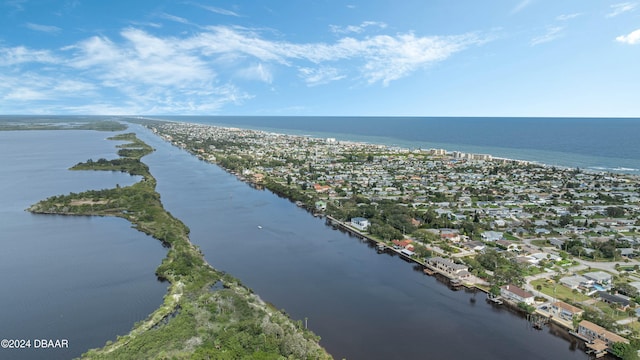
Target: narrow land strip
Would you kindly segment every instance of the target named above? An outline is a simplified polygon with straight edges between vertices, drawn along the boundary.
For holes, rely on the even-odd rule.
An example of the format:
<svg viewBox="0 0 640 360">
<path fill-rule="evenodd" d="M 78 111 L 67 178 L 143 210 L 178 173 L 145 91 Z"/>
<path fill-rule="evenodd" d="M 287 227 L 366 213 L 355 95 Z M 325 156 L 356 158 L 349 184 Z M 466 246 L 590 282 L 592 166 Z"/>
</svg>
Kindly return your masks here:
<svg viewBox="0 0 640 360">
<path fill-rule="evenodd" d="M 120 158 L 112 160 L 99 159 L 77 164 L 71 169 L 119 171 L 141 176 L 143 180 L 131 186 L 54 196 L 31 206 L 28 210 L 34 213 L 75 215 L 115 216 L 127 219 L 139 230 L 161 241 L 168 249 L 167 255 L 155 272 L 159 279 L 168 281 L 170 285 L 162 305 L 146 319 L 136 324 L 129 334 L 118 337 L 116 341 L 108 341 L 105 347 L 88 351 L 82 356 L 89 359 L 194 358 L 236 359 L 240 358 L 263 359 L 330 359 L 330 355 L 318 344 L 319 338 L 303 327 L 300 322 L 294 323 L 284 314 L 268 305 L 237 280 L 212 268 L 204 259 L 202 253 L 189 240 L 189 228 L 164 209 L 155 188 L 156 183 L 147 166 L 140 159 L 154 150 L 136 137 L 135 134 L 121 134 L 110 139 L 129 141 L 119 147 Z"/>
</svg>

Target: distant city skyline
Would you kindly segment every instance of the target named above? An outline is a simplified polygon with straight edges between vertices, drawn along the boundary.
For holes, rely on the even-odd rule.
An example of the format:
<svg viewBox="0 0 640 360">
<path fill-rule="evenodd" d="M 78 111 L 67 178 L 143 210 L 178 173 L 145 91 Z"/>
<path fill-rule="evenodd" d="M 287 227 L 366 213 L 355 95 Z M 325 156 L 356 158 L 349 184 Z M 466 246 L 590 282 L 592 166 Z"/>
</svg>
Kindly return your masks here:
<svg viewBox="0 0 640 360">
<path fill-rule="evenodd" d="M 210 1 L 154 0 L 93 2 L 78 0 L 0 0 L 0 114 L 47 114 L 329 116 L 640 117 L 640 1 L 598 1 L 500 0 L 491 2 L 418 0 L 382 1 Z"/>
</svg>

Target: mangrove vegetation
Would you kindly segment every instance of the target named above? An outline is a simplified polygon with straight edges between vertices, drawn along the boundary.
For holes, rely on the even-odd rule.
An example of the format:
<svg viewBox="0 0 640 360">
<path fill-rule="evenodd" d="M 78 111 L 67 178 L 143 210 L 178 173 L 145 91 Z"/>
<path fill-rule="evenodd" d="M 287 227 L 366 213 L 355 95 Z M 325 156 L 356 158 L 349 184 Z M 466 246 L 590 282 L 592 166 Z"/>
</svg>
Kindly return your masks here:
<svg viewBox="0 0 640 360">
<path fill-rule="evenodd" d="M 301 322 L 294 322 L 284 313 L 267 304 L 231 276 L 216 270 L 207 263 L 199 249 L 189 241 L 189 228 L 163 208 L 160 196 L 156 191 L 156 181 L 141 158 L 154 150 L 140 140 L 132 132 L 109 138 L 127 142 L 118 146 L 119 158 L 112 160 L 100 159 L 87 161 L 73 166 L 72 170 L 90 170 L 119 171 L 142 177 L 142 180 L 130 186 L 53 196 L 28 208 L 32 213 L 75 215 L 115 216 L 127 219 L 137 229 L 161 241 L 169 250 L 156 271 L 158 278 L 169 283 L 168 291 L 161 306 L 145 319 L 135 324 L 130 333 L 109 341 L 103 348 L 88 350 L 81 358 L 90 359 L 331 359 L 330 355 L 318 344 L 319 338 L 303 326 Z"/>
</svg>

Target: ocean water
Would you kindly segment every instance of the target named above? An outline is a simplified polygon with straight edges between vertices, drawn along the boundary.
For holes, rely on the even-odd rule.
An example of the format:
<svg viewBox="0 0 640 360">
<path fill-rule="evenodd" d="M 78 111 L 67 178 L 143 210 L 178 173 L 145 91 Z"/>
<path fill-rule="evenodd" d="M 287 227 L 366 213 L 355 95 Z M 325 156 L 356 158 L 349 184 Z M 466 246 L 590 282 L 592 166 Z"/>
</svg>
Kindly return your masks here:
<svg viewBox="0 0 640 360">
<path fill-rule="evenodd" d="M 625 173 L 640 175 L 640 118 L 481 118 L 431 117 L 427 118 L 409 117 L 264 117 L 194 116 L 153 117 L 166 120 L 245 128 L 298 135 L 307 135 L 319 137 L 333 137 L 339 140 L 359 141 L 397 146 L 413 149 L 441 148 L 451 151 L 488 154 L 499 157 L 531 161 L 556 166 Z"/>
</svg>

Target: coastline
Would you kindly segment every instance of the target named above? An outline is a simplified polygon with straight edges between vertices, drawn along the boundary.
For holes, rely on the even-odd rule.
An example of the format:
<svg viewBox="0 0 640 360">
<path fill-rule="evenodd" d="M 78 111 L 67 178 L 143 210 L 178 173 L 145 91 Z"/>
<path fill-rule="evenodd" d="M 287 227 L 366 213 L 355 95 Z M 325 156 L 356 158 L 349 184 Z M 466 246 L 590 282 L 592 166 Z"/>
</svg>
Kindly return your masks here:
<svg viewBox="0 0 640 360">
<path fill-rule="evenodd" d="M 165 211 L 155 190 L 155 180 L 144 163 L 140 162 L 140 158 L 151 152 L 152 148 L 128 134 L 113 139 L 132 140 L 132 142 L 118 146 L 120 158 L 109 161 L 103 159 L 77 164 L 73 169 L 123 171 L 143 176 L 142 180 L 128 187 L 52 197 L 30 207 L 27 211 L 40 214 L 115 216 L 124 218 L 131 222 L 135 228 L 159 240 L 169 249 L 166 257 L 155 272 L 159 279 L 168 281 L 170 285 L 163 304 L 143 321 L 137 322 L 127 336 L 119 336 L 115 342 L 107 341 L 105 348 L 89 350 L 82 358 L 143 357 L 156 357 L 166 353 L 182 358 L 194 355 L 211 356 L 224 352 L 239 354 L 239 350 L 220 343 L 210 342 L 209 338 L 221 336 L 216 329 L 229 321 L 228 316 L 213 310 L 221 306 L 234 311 L 232 323 L 225 326 L 234 329 L 233 322 L 248 323 L 258 322 L 259 326 L 266 326 L 263 346 L 243 348 L 246 355 L 265 356 L 276 352 L 282 356 L 331 358 L 318 344 L 318 338 L 308 330 L 292 323 L 286 315 L 268 305 L 236 279 L 226 274 L 222 274 L 205 261 L 202 253 L 188 239 L 189 228 Z M 224 337 L 232 342 L 237 330 L 225 331 Z M 170 341 L 157 343 L 157 338 L 170 335 L 174 338 Z M 127 198 L 146 198 L 147 204 L 132 202 Z M 187 334 L 199 330 L 188 339 L 181 335 L 188 328 Z M 242 313 L 234 314 L 237 306 L 246 306 Z M 232 305 L 224 304 L 231 299 Z M 283 346 L 283 341 L 290 342 Z"/>
<path fill-rule="evenodd" d="M 175 146 L 183 149 L 199 159 L 217 164 L 226 171 L 234 175 L 243 182 L 249 183 L 259 188 L 264 186 L 273 192 L 281 196 L 288 198 L 292 202 L 303 203 L 294 197 L 287 191 L 283 191 L 286 187 L 280 188 L 281 182 L 277 189 L 272 187 L 278 183 L 270 180 L 261 181 L 256 179 L 252 172 L 239 169 L 231 169 L 219 164 L 217 155 L 213 158 L 200 148 L 191 144 L 181 142 L 178 138 L 174 138 L 167 133 L 163 133 L 152 126 L 149 126 L 154 133 Z M 176 123 L 188 126 L 193 126 L 194 134 L 199 132 L 197 129 L 206 128 L 218 128 L 225 129 L 233 133 L 244 134 L 261 134 L 255 136 L 278 137 L 289 137 L 297 139 L 303 138 L 313 142 L 322 142 L 323 139 L 305 137 L 274 133 L 269 133 L 256 130 L 250 130 L 239 128 L 231 128 L 209 125 L 182 123 Z M 531 166 L 542 168 L 544 171 L 552 173 L 556 170 L 569 171 L 576 171 L 570 168 L 566 169 L 557 166 L 541 165 L 530 162 L 508 159 L 499 159 L 497 160 L 509 163 L 512 162 L 526 167 Z M 405 148 L 405 150 L 379 145 L 355 142 L 339 142 L 346 147 L 360 145 L 365 148 L 369 147 L 373 148 L 379 146 L 406 154 L 415 153 Z M 471 154 L 459 153 L 460 157 L 469 160 L 488 160 L 487 155 L 477 154 Z M 306 210 L 313 214 L 314 210 L 312 203 L 307 202 L 304 206 Z M 628 177 L 636 179 L 634 175 L 619 175 L 620 178 Z M 492 156 L 489 160 L 496 160 Z M 329 144 L 331 139 L 326 139 Z M 606 173 L 597 173 L 599 174 L 606 175 Z M 207 136 L 202 133 L 201 136 Z M 253 135 L 246 135 L 250 137 Z"/>
<path fill-rule="evenodd" d="M 511 161 L 523 161 L 539 165 L 570 169 L 580 168 L 581 170 L 593 172 L 610 172 L 619 174 L 640 175 L 640 170 L 637 166 L 637 159 L 628 157 L 616 158 L 595 153 L 586 155 L 582 153 L 563 152 L 548 148 L 496 146 L 501 141 L 497 141 L 489 145 L 479 145 L 468 142 L 453 142 L 449 140 L 434 139 L 430 137 L 425 140 L 392 137 L 392 133 L 384 134 L 366 134 L 340 132 L 339 129 L 305 130 L 293 123 L 285 123 L 290 127 L 282 128 L 260 125 L 252 121 L 245 123 L 233 120 L 245 118 L 241 116 L 235 117 L 151 117 L 137 117 L 152 121 L 186 123 L 190 124 L 258 131 L 293 136 L 309 136 L 317 138 L 335 138 L 339 141 L 369 144 L 378 144 L 390 147 L 398 147 L 406 149 L 428 149 L 432 148 L 445 149 L 449 152 L 461 152 L 473 154 L 489 154 L 498 159 L 502 158 Z M 452 117 L 446 120 L 451 120 L 454 125 L 459 119 L 469 123 L 477 121 L 490 120 L 494 121 L 503 120 L 514 120 L 516 124 L 521 119 L 530 121 L 539 120 L 547 121 L 551 118 L 465 118 Z M 629 119 L 575 118 L 556 119 L 579 123 L 583 120 L 593 121 L 624 120 Z M 292 117 L 301 122 L 307 119 L 318 121 L 329 119 L 340 119 L 344 117 L 308 117 Z M 347 117 L 354 120 L 374 119 L 379 120 L 396 118 L 384 117 Z M 420 121 L 443 120 L 444 118 L 400 118 L 399 119 Z M 280 117 L 265 117 L 265 124 L 272 124 L 268 121 Z M 616 159 L 617 165 L 610 164 L 612 159 Z M 593 143 L 593 149 L 598 148 L 598 143 Z M 447 133 L 443 133 L 448 138 L 452 137 Z M 439 132 L 443 132 L 441 123 Z M 639 119 L 632 118 L 632 123 Z M 262 117 L 247 117 L 252 119 Z M 182 120 L 172 120 L 177 118 Z"/>
<path fill-rule="evenodd" d="M 568 154 L 537 149 L 501 148 L 489 148 L 481 146 L 460 144 L 417 141 L 413 141 L 377 136 L 366 136 L 353 134 L 310 131 L 274 128 L 247 125 L 243 126 L 221 123 L 195 122 L 175 120 L 163 119 L 152 117 L 138 117 L 134 122 L 143 121 L 162 122 L 216 127 L 233 130 L 247 130 L 276 135 L 308 137 L 318 139 L 334 138 L 338 141 L 345 144 L 354 144 L 378 146 L 408 150 L 418 150 L 441 149 L 449 153 L 457 152 L 466 154 L 481 155 L 490 155 L 493 159 L 506 161 L 567 170 L 579 168 L 581 171 L 593 173 L 609 173 L 625 175 L 640 176 L 640 168 L 631 167 L 636 160 L 628 159 L 626 166 L 589 165 L 590 161 L 594 156 L 571 155 L 576 159 L 569 162 L 577 162 L 577 164 L 556 164 L 552 162 L 566 157 Z M 599 163 L 606 163 L 607 158 L 603 157 Z M 538 157 L 544 157 L 549 161 L 541 161 Z M 513 155 L 518 152 L 521 156 Z M 504 155 L 508 153 L 512 155 Z"/>
</svg>

